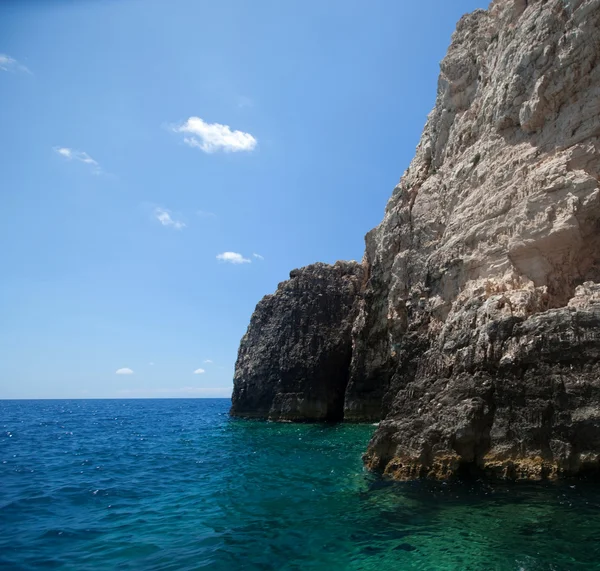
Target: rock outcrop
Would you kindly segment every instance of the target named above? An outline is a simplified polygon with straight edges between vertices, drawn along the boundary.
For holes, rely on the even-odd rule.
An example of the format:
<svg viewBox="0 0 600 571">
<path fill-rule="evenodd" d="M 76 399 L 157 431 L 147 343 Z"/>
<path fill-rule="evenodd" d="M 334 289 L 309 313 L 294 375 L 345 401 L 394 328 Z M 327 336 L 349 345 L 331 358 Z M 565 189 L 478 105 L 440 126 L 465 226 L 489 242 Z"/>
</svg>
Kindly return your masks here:
<svg viewBox="0 0 600 571">
<path fill-rule="evenodd" d="M 415 377 L 407 378 L 397 392 L 388 418 L 382 422 L 371 443 L 366 458 L 368 465 L 398 479 L 425 477 L 446 479 L 464 470 L 493 477 L 536 480 L 598 471 L 600 453 L 600 286 L 589 282 L 576 289 L 575 296 L 566 307 L 548 310 L 528 316 L 519 306 L 510 304 L 521 292 L 509 292 L 488 296 L 484 293 L 470 297 L 445 324 L 443 330 L 420 360 Z"/>
<path fill-rule="evenodd" d="M 365 456 L 366 465 L 400 479 L 423 477 L 445 479 L 465 470 L 513 479 L 553 478 L 600 470 L 600 104 L 600 0 L 494 0 L 488 10 L 479 10 L 461 18 L 441 68 L 436 105 L 429 117 L 415 157 L 391 196 L 383 222 L 366 236 L 365 285 L 353 309 L 352 350 L 344 410 L 345 420 L 382 420 Z"/>
<path fill-rule="evenodd" d="M 356 262 L 339 262 L 332 266 L 320 263 L 290 272 L 290 280 L 280 284 L 275 294 L 266 296 L 256 307 L 247 332 L 241 341 L 235 372 L 231 414 L 236 416 L 284 421 L 339 421 L 343 419 L 344 398 L 349 376 L 349 368 L 352 352 L 351 330 L 357 311 L 359 295 L 363 285 L 364 268 Z"/>
</svg>

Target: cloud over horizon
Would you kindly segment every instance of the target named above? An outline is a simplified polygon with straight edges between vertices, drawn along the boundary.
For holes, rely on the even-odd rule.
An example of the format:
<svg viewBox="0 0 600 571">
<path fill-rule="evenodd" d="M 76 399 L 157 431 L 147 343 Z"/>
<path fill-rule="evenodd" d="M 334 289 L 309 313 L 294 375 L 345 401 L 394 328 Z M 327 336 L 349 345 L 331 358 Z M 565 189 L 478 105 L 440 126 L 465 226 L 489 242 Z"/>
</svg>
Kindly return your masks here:
<svg viewBox="0 0 600 571">
<path fill-rule="evenodd" d="M 242 254 L 234 252 L 224 252 L 217 255 L 216 259 L 222 262 L 234 264 L 238 264 L 251 263 L 251 260 L 247 258 L 244 258 Z"/>
<path fill-rule="evenodd" d="M 159 221 L 162 226 L 171 227 L 177 230 L 180 230 L 186 227 L 186 225 L 183 221 L 173 219 L 169 210 L 158 207 L 154 209 L 154 217 Z"/>
<path fill-rule="evenodd" d="M 257 140 L 250 134 L 239 130 L 232 130 L 228 125 L 224 125 L 217 123 L 207 123 L 198 117 L 193 116 L 180 125 L 172 126 L 174 132 L 185 134 L 184 141 L 188 146 L 198 148 L 204 152 L 210 154 L 218 151 L 229 152 L 248 152 L 254 150 L 257 144 Z"/>
<path fill-rule="evenodd" d="M 131 369 L 127 367 L 123 367 L 125 368 L 121 368 L 116 371 L 115 374 L 120 375 L 130 375 L 134 373 L 135 372 Z"/>
<path fill-rule="evenodd" d="M 99 163 L 87 154 L 86 152 L 80 151 L 65 147 L 54 147 L 55 152 L 67 160 L 76 160 L 84 163 L 91 166 L 93 174 L 98 175 L 102 173 Z"/>
</svg>

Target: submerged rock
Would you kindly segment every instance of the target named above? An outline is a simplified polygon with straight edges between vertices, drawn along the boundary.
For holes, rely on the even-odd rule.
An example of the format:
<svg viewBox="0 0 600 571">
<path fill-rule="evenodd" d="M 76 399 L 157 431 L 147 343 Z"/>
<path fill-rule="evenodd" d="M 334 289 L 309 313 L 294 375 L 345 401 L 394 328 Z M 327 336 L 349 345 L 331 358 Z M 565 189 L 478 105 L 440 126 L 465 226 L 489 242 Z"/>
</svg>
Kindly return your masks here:
<svg viewBox="0 0 600 571">
<path fill-rule="evenodd" d="M 350 357 L 344 351 L 344 384 L 344 419 L 359 421 L 381 421 L 365 455 L 365 464 L 398 479 L 449 478 L 464 470 L 503 478 L 536 480 L 600 471 L 600 0 L 495 0 L 487 11 L 480 10 L 461 18 L 441 68 L 436 105 L 428 119 L 415 157 L 391 196 L 383 222 L 366 236 L 364 285 L 348 301 L 342 330 L 352 337 L 339 346 L 351 347 Z M 323 394 L 309 375 L 321 353 L 313 351 L 313 328 L 322 328 L 321 347 L 336 344 L 339 328 L 312 311 L 314 295 L 307 293 L 303 326 L 291 325 L 287 317 L 293 304 L 268 304 L 271 324 L 286 323 L 278 340 L 262 350 L 256 324 L 244 338 L 236 371 L 234 410 L 237 414 L 242 387 L 247 415 L 297 419 L 327 418 L 288 403 L 291 414 L 282 414 L 275 395 L 297 393 L 307 402 L 324 402 Z M 259 350 L 263 369 L 250 376 L 244 358 Z M 294 368 L 295 373 L 283 391 L 278 371 Z M 331 282 L 326 294 L 336 300 L 337 282 Z M 305 360 L 311 367 L 297 369 Z"/>
</svg>

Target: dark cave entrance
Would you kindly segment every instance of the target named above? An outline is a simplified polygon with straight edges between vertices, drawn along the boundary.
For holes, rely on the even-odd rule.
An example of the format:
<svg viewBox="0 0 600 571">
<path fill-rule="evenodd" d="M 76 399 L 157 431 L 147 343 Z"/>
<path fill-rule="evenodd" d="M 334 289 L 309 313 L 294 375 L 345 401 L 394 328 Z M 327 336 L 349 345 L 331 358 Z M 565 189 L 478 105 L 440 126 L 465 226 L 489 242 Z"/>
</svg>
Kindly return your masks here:
<svg viewBox="0 0 600 571">
<path fill-rule="evenodd" d="M 332 360 L 332 365 L 329 369 L 329 373 L 326 378 L 327 386 L 327 408 L 326 421 L 336 423 L 343 422 L 344 418 L 345 403 L 346 391 L 348 386 L 350 374 L 350 366 L 352 355 L 351 347 L 350 349 L 337 356 L 337 358 Z"/>
</svg>

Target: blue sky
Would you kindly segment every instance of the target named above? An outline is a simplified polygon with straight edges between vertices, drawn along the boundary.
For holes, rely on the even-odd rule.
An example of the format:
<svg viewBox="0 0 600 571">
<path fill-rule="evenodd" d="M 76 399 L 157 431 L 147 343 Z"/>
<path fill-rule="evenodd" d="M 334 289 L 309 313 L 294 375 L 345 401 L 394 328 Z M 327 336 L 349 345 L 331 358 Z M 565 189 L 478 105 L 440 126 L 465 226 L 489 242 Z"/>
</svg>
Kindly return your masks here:
<svg viewBox="0 0 600 571">
<path fill-rule="evenodd" d="M 237 347 L 256 303 L 295 268 L 317 261 L 362 258 L 364 234 L 381 221 L 387 199 L 411 159 L 435 95 L 439 65 L 459 16 L 488 3 L 472 0 L 372 1 L 125 0 L 5 1 L 0 4 L 0 189 L 3 207 L 0 228 L 0 398 L 58 398 L 230 396 Z"/>
</svg>

